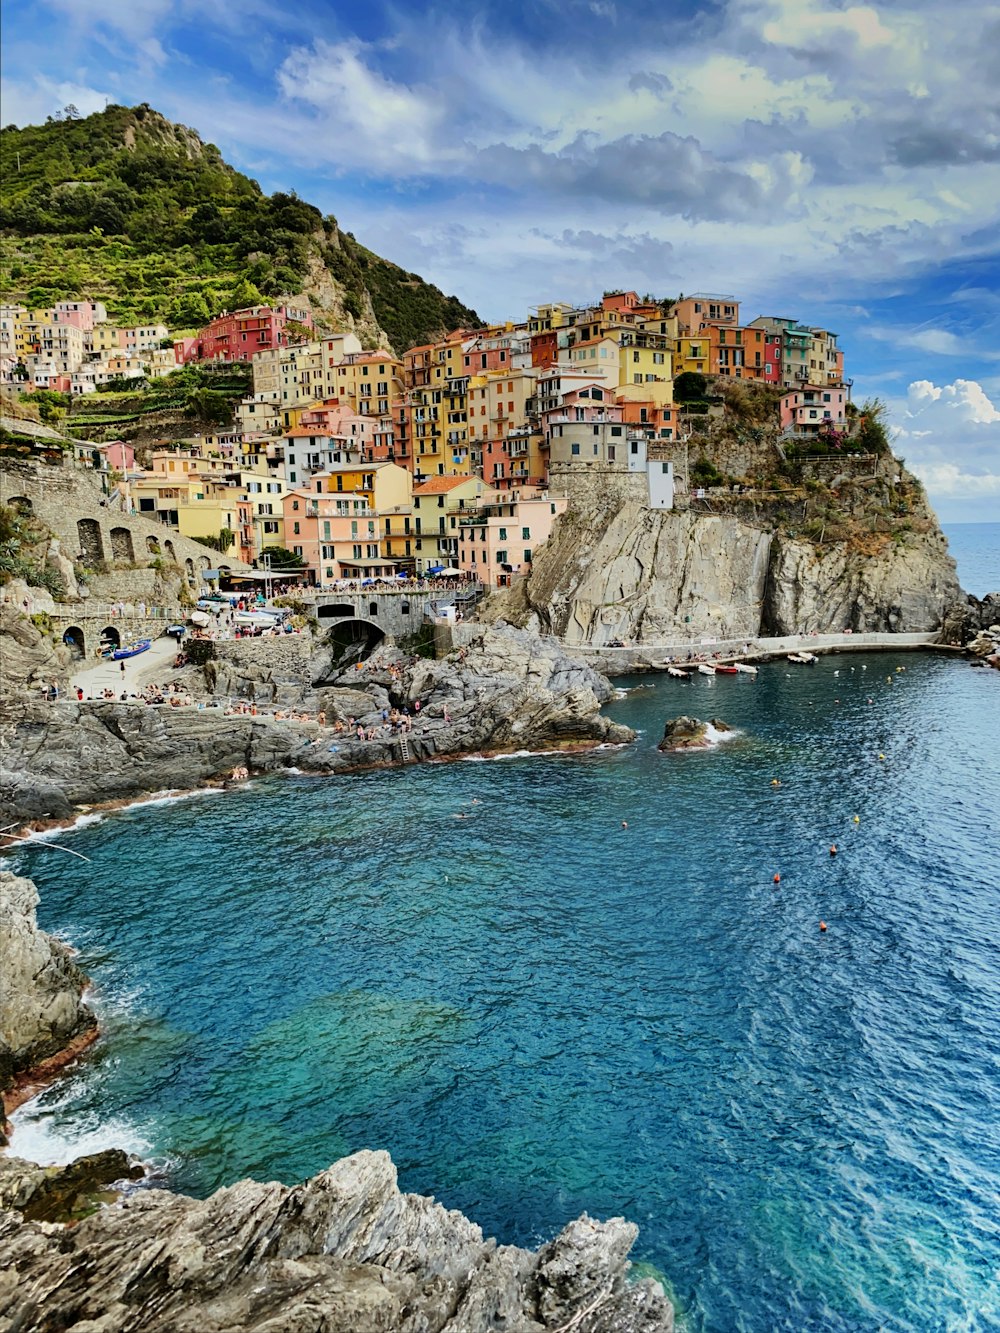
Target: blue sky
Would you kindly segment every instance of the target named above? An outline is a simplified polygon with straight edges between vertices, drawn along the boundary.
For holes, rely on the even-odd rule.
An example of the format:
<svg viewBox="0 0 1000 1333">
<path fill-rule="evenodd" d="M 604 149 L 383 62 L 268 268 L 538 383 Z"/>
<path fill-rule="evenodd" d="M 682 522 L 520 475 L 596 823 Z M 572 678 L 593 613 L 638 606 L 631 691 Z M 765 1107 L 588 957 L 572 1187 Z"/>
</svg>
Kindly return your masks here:
<svg viewBox="0 0 1000 1333">
<path fill-rule="evenodd" d="M 294 188 L 377 251 L 454 292 L 488 318 L 520 317 L 528 305 L 554 299 L 582 301 L 619 285 L 667 296 L 701 289 L 738 294 L 746 316 L 786 313 L 840 333 L 856 398 L 877 394 L 889 402 L 903 455 L 923 479 L 944 521 L 1000 518 L 1000 10 L 979 0 L 927 3 L 835 4 L 828 0 L 746 0 L 702 5 L 636 0 L 516 0 L 500 6 L 299 1 L 287 6 L 249 0 L 3 0 L 3 122 L 37 122 L 72 100 L 82 111 L 143 101 L 197 130 L 269 190 Z"/>
</svg>

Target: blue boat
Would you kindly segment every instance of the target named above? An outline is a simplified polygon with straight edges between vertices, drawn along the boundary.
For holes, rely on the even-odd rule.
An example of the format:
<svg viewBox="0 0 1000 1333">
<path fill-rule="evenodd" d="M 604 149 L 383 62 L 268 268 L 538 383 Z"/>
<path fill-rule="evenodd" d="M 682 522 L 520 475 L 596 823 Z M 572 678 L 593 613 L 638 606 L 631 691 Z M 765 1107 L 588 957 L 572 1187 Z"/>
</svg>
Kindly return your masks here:
<svg viewBox="0 0 1000 1333">
<path fill-rule="evenodd" d="M 132 657 L 148 650 L 151 645 L 151 639 L 140 639 L 131 644 L 122 646 L 114 650 L 111 655 L 112 660 L 117 661 Z"/>
</svg>

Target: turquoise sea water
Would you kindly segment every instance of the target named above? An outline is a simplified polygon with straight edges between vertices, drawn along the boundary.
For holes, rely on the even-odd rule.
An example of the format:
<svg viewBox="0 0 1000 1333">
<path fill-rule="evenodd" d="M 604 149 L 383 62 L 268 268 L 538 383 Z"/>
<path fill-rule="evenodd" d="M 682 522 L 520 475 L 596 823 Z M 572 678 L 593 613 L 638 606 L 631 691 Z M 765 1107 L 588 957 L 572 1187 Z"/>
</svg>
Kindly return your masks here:
<svg viewBox="0 0 1000 1333">
<path fill-rule="evenodd" d="M 825 658 L 813 669 L 773 663 L 751 678 L 637 679 L 610 711 L 643 732 L 635 746 L 580 755 L 469 761 L 336 779 L 274 778 L 237 792 L 122 812 L 60 839 L 91 858 L 90 865 L 35 844 L 16 859 L 41 884 L 41 923 L 75 941 L 98 987 L 107 1036 L 75 1072 L 17 1115 L 16 1151 L 119 1142 L 142 1147 L 174 1187 L 201 1195 L 244 1174 L 294 1181 L 363 1146 L 390 1149 L 405 1188 L 436 1195 L 505 1241 L 536 1244 L 580 1212 L 631 1217 L 642 1229 L 635 1255 L 668 1277 L 689 1329 L 713 1333 L 904 1333 L 1000 1329 L 1000 961 L 996 856 L 1000 841 L 1000 677 L 944 655 L 851 654 Z M 684 712 L 725 718 L 740 734 L 711 752 L 663 756 L 654 749 L 666 718 Z"/>
</svg>

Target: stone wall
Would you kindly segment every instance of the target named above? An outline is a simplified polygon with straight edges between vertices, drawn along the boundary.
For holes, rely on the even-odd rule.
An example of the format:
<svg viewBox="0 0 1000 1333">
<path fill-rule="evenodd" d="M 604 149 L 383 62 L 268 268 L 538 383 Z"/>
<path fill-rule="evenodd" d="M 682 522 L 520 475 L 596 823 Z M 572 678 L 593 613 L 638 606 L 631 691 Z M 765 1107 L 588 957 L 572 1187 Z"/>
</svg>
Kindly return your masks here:
<svg viewBox="0 0 1000 1333">
<path fill-rule="evenodd" d="M 4 459 L 0 469 L 0 503 L 27 502 L 32 514 L 51 531 L 61 544 L 62 552 L 73 561 L 82 553 L 86 565 L 114 564 L 148 566 L 155 558 L 178 564 L 190 582 L 195 583 L 204 569 L 219 567 L 220 562 L 234 571 L 249 567 L 229 552 L 224 556 L 143 515 L 129 515 L 108 507 L 98 475 L 90 470 L 59 468 L 32 460 Z"/>
<path fill-rule="evenodd" d="M 316 645 L 311 633 L 304 632 L 297 634 L 222 641 L 215 643 L 215 660 L 228 662 L 240 667 L 261 667 L 283 675 L 305 677 L 308 664 L 315 651 Z"/>
<path fill-rule="evenodd" d="M 340 622 L 352 619 L 364 620 L 380 629 L 385 635 L 395 639 L 417 632 L 423 623 L 424 610 L 434 594 L 426 591 L 370 592 L 366 590 L 358 592 L 322 593 L 315 598 L 315 612 L 322 631 L 329 631 Z M 351 607 L 351 612 L 337 609 Z"/>
</svg>

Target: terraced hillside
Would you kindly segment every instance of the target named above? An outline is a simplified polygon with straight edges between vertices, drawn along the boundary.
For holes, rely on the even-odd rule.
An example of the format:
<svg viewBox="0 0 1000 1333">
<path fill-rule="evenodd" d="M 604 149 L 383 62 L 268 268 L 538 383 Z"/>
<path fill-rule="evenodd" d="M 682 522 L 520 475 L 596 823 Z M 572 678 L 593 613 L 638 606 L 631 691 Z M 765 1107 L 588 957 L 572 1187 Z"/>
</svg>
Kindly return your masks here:
<svg viewBox="0 0 1000 1333">
<path fill-rule="evenodd" d="M 92 116 L 0 130 L 0 287 L 6 300 L 42 308 L 57 300 L 87 297 L 105 301 L 112 319 L 125 323 L 161 319 L 173 330 L 197 329 L 219 310 L 267 299 L 305 295 L 324 329 L 354 328 L 369 346 L 386 337 L 397 352 L 459 326 L 478 326 L 480 318 L 458 300 L 365 248 L 328 216 L 293 194 L 265 195 L 257 183 L 228 165 L 215 145 L 204 143 L 194 130 L 173 123 L 145 104 L 132 108 L 112 106 Z"/>
</svg>

